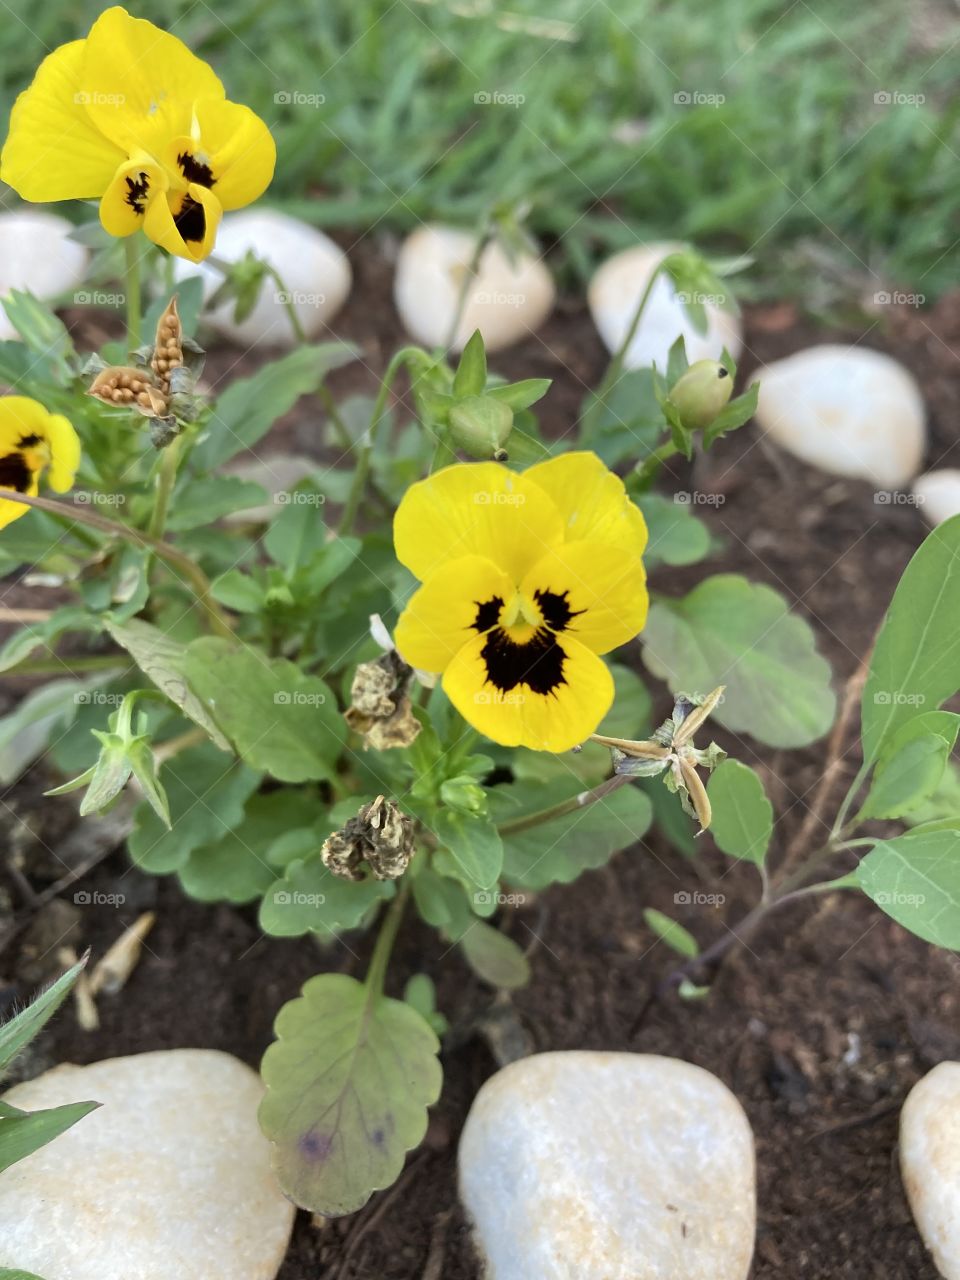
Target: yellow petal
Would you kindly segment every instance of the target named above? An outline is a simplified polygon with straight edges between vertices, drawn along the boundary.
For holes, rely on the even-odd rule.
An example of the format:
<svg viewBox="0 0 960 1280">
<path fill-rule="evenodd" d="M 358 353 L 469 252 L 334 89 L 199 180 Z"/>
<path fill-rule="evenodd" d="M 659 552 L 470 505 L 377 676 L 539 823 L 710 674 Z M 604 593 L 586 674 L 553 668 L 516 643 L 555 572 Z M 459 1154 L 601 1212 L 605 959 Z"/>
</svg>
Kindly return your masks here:
<svg viewBox="0 0 960 1280">
<path fill-rule="evenodd" d="M 190 131 L 194 103 L 200 99 L 225 97 L 223 86 L 211 68 L 188 49 L 180 40 L 146 20 L 133 18 L 121 6 L 107 9 L 95 22 L 85 43 L 81 88 L 89 94 L 88 115 L 101 132 L 129 152 L 142 147 L 157 155 L 162 144 L 171 137 Z"/>
<path fill-rule="evenodd" d="M 443 689 L 465 720 L 491 740 L 506 746 L 525 746 L 535 750 L 563 752 L 586 740 L 599 724 L 613 702 L 614 682 L 603 661 L 571 637 L 551 637 L 546 666 L 559 675 L 557 680 L 544 681 L 544 652 L 540 648 L 527 664 L 526 676 L 506 689 L 492 682 L 488 648 L 493 633 L 470 640 L 459 652 L 443 673 Z M 546 683 L 553 684 L 549 691 L 543 690 Z"/>
<path fill-rule="evenodd" d="M 99 205 L 100 220 L 106 231 L 113 236 L 122 237 L 132 234 L 143 227 L 147 208 L 153 199 L 164 200 L 169 181 L 163 167 L 143 155 L 120 165 Z"/>
<path fill-rule="evenodd" d="M 146 210 L 143 226 L 148 237 L 170 253 L 194 262 L 201 262 L 213 249 L 222 213 L 219 201 L 212 191 L 192 182 L 186 192 L 169 194 L 151 201 Z"/>
<path fill-rule="evenodd" d="M 644 567 L 639 557 L 617 546 L 577 540 L 552 550 L 527 574 L 521 587 L 522 595 L 536 603 L 546 625 L 576 638 L 595 653 L 605 653 L 635 637 L 645 625 L 648 607 L 648 597 Z"/>
<path fill-rule="evenodd" d="M 493 462 L 453 465 L 412 486 L 403 497 L 394 520 L 394 539 L 397 558 L 423 581 L 448 561 L 471 554 L 489 558 L 518 583 L 533 564 L 562 539 L 562 521 L 554 504 L 539 486 Z"/>
<path fill-rule="evenodd" d="M 46 436 L 50 446 L 51 458 L 47 475 L 47 480 L 51 488 L 58 493 L 67 492 L 72 486 L 81 460 L 81 447 L 78 435 L 72 424 L 63 415 L 48 415 L 46 427 Z"/>
<path fill-rule="evenodd" d="M 217 197 L 225 210 L 237 209 L 253 202 L 265 191 L 272 178 L 276 160 L 275 143 L 266 125 L 256 114 L 244 105 L 225 100 L 210 99 L 196 103 L 196 116 L 200 139 L 199 152 L 211 170 Z"/>
<path fill-rule="evenodd" d="M 89 116 L 85 104 L 89 94 L 81 88 L 81 70 L 85 41 L 79 40 L 61 46 L 43 60 L 31 85 L 18 96 L 11 113 L 10 127 L 0 160 L 0 178 L 14 188 L 23 199 L 38 202 L 99 197 L 106 189 L 125 154 L 101 133 Z"/>
<path fill-rule="evenodd" d="M 523 475 L 540 486 L 553 500 L 564 517 L 565 539 L 614 543 L 636 556 L 641 555 L 647 543 L 647 528 L 641 512 L 629 498 L 621 479 L 607 468 L 595 454 L 581 451 L 563 454 L 530 467 Z"/>
<path fill-rule="evenodd" d="M 467 556 L 449 562 L 432 575 L 412 597 L 397 624 L 395 635 L 396 646 L 402 658 L 411 665 L 427 672 L 441 672 L 471 637 L 496 624 L 502 606 L 515 591 L 510 579 L 491 561 L 478 556 Z"/>
<path fill-rule="evenodd" d="M 0 498 L 0 529 L 4 528 L 15 520 L 26 514 L 30 509 L 27 505 Z M 33 490 L 28 492 L 36 493 L 35 485 Z M 2 486 L 0 486 L 0 492 L 2 492 Z"/>
</svg>

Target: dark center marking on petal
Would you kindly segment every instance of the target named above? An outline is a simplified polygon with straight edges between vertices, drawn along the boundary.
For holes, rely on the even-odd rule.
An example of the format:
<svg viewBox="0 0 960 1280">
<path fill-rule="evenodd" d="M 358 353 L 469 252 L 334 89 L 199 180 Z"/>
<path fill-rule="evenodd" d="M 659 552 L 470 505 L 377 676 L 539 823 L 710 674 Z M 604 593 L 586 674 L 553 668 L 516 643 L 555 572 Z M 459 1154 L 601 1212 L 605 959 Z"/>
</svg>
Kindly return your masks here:
<svg viewBox="0 0 960 1280">
<path fill-rule="evenodd" d="M 33 474 L 21 453 L 13 452 L 0 458 L 0 487 L 14 490 L 18 492 L 25 492 L 30 486 Z"/>
<path fill-rule="evenodd" d="M 34 447 L 42 443 L 42 437 L 35 433 L 30 433 L 21 437 L 19 443 L 18 447 L 23 448 L 27 448 Z"/>
<path fill-rule="evenodd" d="M 309 1160 L 320 1162 L 324 1161 L 329 1155 L 333 1145 L 333 1135 L 323 1135 L 311 1130 L 302 1135 L 298 1142 L 298 1146 L 303 1156 Z"/>
<path fill-rule="evenodd" d="M 201 243 L 205 235 L 205 212 L 202 204 L 192 198 L 189 194 L 185 194 L 179 211 L 174 217 L 174 222 L 183 240 Z"/>
<path fill-rule="evenodd" d="M 146 172 L 141 171 L 137 179 L 127 176 L 125 180 L 127 191 L 125 201 L 139 216 L 144 213 L 146 201 L 149 194 L 149 178 Z"/>
<path fill-rule="evenodd" d="M 484 602 L 475 602 L 477 609 L 475 620 L 471 625 L 473 629 L 480 633 L 486 632 L 497 623 L 504 601 L 499 597 L 494 597 Z"/>
<path fill-rule="evenodd" d="M 565 683 L 564 666 L 566 655 L 553 632 L 546 627 L 540 627 L 527 642 L 520 643 L 514 640 L 501 628 L 493 628 L 488 634 L 480 656 L 487 673 L 486 681 L 502 692 L 508 692 L 525 683 L 534 694 L 548 695 Z"/>
<path fill-rule="evenodd" d="M 536 590 L 533 595 L 541 613 L 545 624 L 553 630 L 561 631 L 567 626 L 572 618 L 581 615 L 585 610 L 576 611 L 571 609 L 568 599 L 568 591 L 558 593 L 547 590 Z"/>
<path fill-rule="evenodd" d="M 188 182 L 194 183 L 207 188 L 212 188 L 216 181 L 213 176 L 212 171 L 209 165 L 188 152 L 178 154 L 177 159 L 181 172 Z"/>
</svg>

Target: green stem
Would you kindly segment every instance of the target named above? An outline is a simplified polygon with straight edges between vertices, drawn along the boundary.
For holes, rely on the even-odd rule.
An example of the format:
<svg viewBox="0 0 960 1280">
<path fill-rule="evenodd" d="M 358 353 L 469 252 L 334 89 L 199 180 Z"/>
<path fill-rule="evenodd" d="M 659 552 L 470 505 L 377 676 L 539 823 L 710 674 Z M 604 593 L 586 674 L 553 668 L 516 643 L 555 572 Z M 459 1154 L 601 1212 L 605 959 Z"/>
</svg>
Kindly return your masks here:
<svg viewBox="0 0 960 1280">
<path fill-rule="evenodd" d="M 96 529 L 104 533 L 150 549 L 169 566 L 177 570 L 188 583 L 206 615 L 212 630 L 221 636 L 232 637 L 233 633 L 228 621 L 212 598 L 209 581 L 201 569 L 184 553 L 170 544 L 138 529 L 122 524 L 80 507 L 67 509 L 65 504 L 46 498 L 27 495 L 13 490 L 5 491 L 5 498 Z"/>
<path fill-rule="evenodd" d="M 445 433 L 438 433 L 430 467 L 431 474 L 455 462 L 456 454 Z"/>
<path fill-rule="evenodd" d="M 141 239 L 140 234 L 133 234 L 124 238 L 127 342 L 129 351 L 136 351 L 141 346 L 141 290 L 140 267 L 141 255 L 140 251 Z"/>
<path fill-rule="evenodd" d="M 410 891 L 410 881 L 405 878 L 383 918 L 365 981 L 369 993 L 376 998 L 382 996 L 388 963 Z"/>
<path fill-rule="evenodd" d="M 595 394 L 591 404 L 585 416 L 581 431 L 581 435 L 588 435 L 594 428 L 607 396 L 619 380 L 623 371 L 627 353 L 639 326 L 641 318 L 651 296 L 655 284 L 660 275 L 664 259 L 654 269 L 639 300 L 626 333 L 613 357 Z"/>
<path fill-rule="evenodd" d="M 644 488 L 653 479 L 663 462 L 667 461 L 679 452 L 672 440 L 668 438 L 646 457 L 642 463 L 638 463 L 635 469 L 638 478 L 637 484 Z"/>
<path fill-rule="evenodd" d="M 46 660 L 26 661 L 4 673 L 6 677 L 29 676 L 63 675 L 65 671 L 69 673 L 93 672 L 120 668 L 130 662 L 129 655 L 119 652 L 114 655 L 67 656 L 63 658 L 54 658 Z"/>
<path fill-rule="evenodd" d="M 454 316 L 446 338 L 445 349 L 449 350 L 453 347 L 465 310 L 470 288 L 478 275 L 484 252 L 494 237 L 493 228 L 487 227 L 478 234 L 471 258 L 461 284 Z"/>
<path fill-rule="evenodd" d="M 607 797 L 631 781 L 630 775 L 617 774 L 592 789 L 578 794 L 548 808 L 507 821 L 498 825 L 498 831 L 501 836 L 517 834 L 552 820 L 580 810 Z"/>
<path fill-rule="evenodd" d="M 160 539 L 163 535 L 172 494 L 175 485 L 184 435 L 180 434 L 162 452 L 157 477 L 153 511 L 148 526 L 148 532 L 151 537 Z"/>
</svg>

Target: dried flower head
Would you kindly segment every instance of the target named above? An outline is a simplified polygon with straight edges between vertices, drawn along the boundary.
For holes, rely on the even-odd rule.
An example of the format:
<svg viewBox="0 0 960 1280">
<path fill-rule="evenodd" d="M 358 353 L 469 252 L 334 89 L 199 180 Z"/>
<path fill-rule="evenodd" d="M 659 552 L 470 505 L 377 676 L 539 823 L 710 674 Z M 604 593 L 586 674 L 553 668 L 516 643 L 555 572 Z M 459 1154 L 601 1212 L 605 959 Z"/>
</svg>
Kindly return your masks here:
<svg viewBox="0 0 960 1280">
<path fill-rule="evenodd" d="M 401 811 L 398 805 L 381 795 L 366 805 L 338 831 L 329 836 L 321 850 L 322 861 L 333 874 L 355 881 L 366 879 L 365 865 L 377 880 L 396 879 L 404 873 L 414 853 L 415 820 Z"/>
<path fill-rule="evenodd" d="M 347 724 L 365 738 L 364 746 L 380 750 L 409 746 L 420 732 L 421 725 L 413 713 L 412 702 L 407 692 L 414 670 L 401 659 L 396 650 L 389 650 L 377 660 L 360 664 L 357 668 L 351 688 L 351 705 L 344 714 Z"/>
</svg>

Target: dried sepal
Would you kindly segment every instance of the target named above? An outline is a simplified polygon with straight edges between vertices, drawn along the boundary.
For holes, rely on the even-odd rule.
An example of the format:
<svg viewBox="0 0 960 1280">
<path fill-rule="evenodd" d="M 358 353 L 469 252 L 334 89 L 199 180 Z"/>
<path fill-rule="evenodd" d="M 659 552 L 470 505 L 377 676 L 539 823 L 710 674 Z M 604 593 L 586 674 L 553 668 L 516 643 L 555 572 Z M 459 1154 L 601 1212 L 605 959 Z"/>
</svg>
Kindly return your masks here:
<svg viewBox="0 0 960 1280">
<path fill-rule="evenodd" d="M 364 746 L 380 750 L 409 746 L 421 731 L 421 725 L 415 716 L 407 690 L 414 670 L 401 659 L 397 651 L 391 649 L 375 661 L 359 664 L 355 673 L 351 689 L 351 705 L 344 714 L 347 725 L 364 737 Z"/>
</svg>

